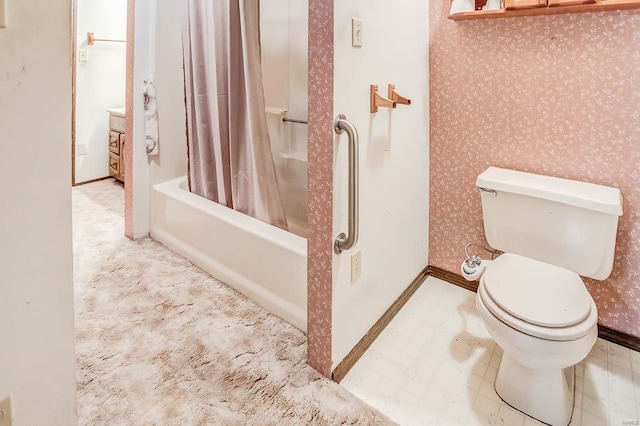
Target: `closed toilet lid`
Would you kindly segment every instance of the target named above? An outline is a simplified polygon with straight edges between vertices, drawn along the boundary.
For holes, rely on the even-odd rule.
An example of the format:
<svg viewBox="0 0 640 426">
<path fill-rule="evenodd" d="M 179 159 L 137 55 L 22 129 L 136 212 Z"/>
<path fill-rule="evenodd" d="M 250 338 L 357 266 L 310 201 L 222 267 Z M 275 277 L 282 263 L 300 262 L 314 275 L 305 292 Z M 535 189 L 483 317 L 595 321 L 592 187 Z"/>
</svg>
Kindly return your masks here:
<svg viewBox="0 0 640 426">
<path fill-rule="evenodd" d="M 505 253 L 488 266 L 483 276 L 485 289 L 493 301 L 506 312 L 528 323 L 546 327 L 567 327 L 585 320 L 591 312 L 592 299 L 579 275 L 565 269 L 518 255 Z"/>
</svg>

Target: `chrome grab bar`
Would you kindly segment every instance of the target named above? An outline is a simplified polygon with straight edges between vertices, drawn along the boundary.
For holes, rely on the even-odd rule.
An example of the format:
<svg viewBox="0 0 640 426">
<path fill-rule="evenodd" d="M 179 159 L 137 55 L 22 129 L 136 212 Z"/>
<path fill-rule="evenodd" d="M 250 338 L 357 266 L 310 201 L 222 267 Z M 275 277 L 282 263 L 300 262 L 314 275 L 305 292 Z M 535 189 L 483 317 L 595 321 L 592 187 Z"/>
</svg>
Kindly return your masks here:
<svg viewBox="0 0 640 426">
<path fill-rule="evenodd" d="M 281 119 L 284 122 L 296 123 L 301 124 L 308 124 L 308 122 L 307 120 L 295 119 L 285 117 Z"/>
<path fill-rule="evenodd" d="M 353 247 L 358 242 L 359 224 L 359 137 L 357 130 L 353 124 L 346 119 L 345 115 L 341 114 L 334 118 L 334 129 L 337 134 L 347 133 L 349 140 L 349 178 L 348 223 L 348 236 L 343 233 L 339 234 L 334 243 L 334 250 L 337 255 Z"/>
</svg>

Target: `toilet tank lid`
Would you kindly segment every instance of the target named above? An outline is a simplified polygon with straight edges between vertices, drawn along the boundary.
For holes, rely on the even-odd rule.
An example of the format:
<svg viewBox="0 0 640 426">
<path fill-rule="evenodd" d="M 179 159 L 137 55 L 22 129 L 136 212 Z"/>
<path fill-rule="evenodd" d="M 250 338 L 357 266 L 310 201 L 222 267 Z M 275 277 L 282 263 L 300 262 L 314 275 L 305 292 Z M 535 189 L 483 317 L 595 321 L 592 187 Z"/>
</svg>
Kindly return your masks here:
<svg viewBox="0 0 640 426">
<path fill-rule="evenodd" d="M 609 214 L 622 216 L 622 197 L 619 189 L 596 184 L 523 172 L 495 167 L 489 167 L 477 177 L 476 184 L 479 188 L 511 193 L 544 199 Z"/>
</svg>

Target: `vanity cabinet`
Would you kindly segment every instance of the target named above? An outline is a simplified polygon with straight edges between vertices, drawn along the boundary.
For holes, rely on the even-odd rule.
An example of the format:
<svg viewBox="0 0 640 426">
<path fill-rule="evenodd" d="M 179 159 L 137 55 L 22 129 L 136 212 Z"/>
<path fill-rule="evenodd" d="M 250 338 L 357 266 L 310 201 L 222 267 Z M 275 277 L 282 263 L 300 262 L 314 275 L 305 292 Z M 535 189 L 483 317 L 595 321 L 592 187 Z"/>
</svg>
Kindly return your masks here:
<svg viewBox="0 0 640 426">
<path fill-rule="evenodd" d="M 124 148 L 126 142 L 125 129 L 125 118 L 124 109 L 109 110 L 109 172 L 111 176 L 120 181 L 124 182 L 125 173 Z"/>
</svg>

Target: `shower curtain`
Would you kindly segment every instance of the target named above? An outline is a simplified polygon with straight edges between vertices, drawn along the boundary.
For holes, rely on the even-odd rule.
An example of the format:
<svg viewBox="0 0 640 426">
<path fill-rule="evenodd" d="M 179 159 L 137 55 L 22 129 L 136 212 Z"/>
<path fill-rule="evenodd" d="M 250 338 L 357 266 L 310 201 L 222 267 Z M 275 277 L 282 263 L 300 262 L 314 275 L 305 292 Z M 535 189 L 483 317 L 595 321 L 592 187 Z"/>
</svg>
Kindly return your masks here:
<svg viewBox="0 0 640 426">
<path fill-rule="evenodd" d="M 267 127 L 261 69 L 259 0 L 186 0 L 183 33 L 185 96 L 187 115 L 189 182 L 191 191 L 199 195 L 284 229 L 287 225 L 280 199 Z"/>
</svg>

